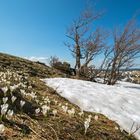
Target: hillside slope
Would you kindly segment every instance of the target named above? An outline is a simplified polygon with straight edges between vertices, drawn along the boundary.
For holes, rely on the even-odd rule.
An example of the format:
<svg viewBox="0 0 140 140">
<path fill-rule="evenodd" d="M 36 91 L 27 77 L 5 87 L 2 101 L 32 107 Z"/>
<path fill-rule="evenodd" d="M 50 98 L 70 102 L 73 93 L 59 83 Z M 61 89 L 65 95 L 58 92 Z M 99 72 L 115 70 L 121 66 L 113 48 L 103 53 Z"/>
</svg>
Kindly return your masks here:
<svg viewBox="0 0 140 140">
<path fill-rule="evenodd" d="M 98 83 L 80 80 L 71 79 L 67 78 L 49 78 L 45 80 L 46 84 L 53 88 L 63 97 L 67 99 L 81 108 L 86 111 L 101 113 L 108 117 L 112 120 L 116 121 L 119 125 L 129 133 L 133 133 L 140 139 L 140 110 L 140 85 L 138 84 L 134 84 L 126 82 L 121 82 L 119 81 L 116 85 L 112 86 Z M 132 124 L 134 124 L 133 126 L 132 128 Z"/>
<path fill-rule="evenodd" d="M 22 58 L 13 56 L 11 55 L 0 53 L 0 70 L 3 71 L 5 69 L 9 69 L 15 71 L 21 71 L 26 74 L 26 73 L 30 75 L 31 76 L 35 76 L 44 78 L 47 77 L 51 77 L 55 75 L 56 74 L 61 74 L 57 72 L 55 72 L 57 71 L 53 69 L 48 66 L 45 65 L 45 64 L 37 62 L 30 61 Z"/>
<path fill-rule="evenodd" d="M 134 136 L 130 135 L 123 130 L 114 122 L 110 120 L 106 117 L 100 114 L 87 112 L 83 111 L 77 106 L 71 103 L 59 95 L 58 95 L 56 91 L 48 87 L 45 83 L 40 80 L 42 78 L 60 76 L 64 75 L 44 65 L 33 62 L 20 58 L 0 53 L 0 139 L 4 140 L 8 139 L 13 140 L 137 140 Z M 90 124 L 88 127 L 88 122 L 90 119 Z"/>
</svg>

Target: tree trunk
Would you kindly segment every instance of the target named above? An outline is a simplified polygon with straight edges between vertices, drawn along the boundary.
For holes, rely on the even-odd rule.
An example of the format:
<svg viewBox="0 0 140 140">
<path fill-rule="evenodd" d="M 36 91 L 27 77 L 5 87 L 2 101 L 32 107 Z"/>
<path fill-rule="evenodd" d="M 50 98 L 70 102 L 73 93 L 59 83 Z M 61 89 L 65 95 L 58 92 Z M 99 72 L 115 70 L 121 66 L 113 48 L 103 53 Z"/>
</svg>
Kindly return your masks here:
<svg viewBox="0 0 140 140">
<path fill-rule="evenodd" d="M 77 67 L 79 70 L 81 66 L 80 57 L 81 57 L 80 48 L 78 44 L 76 47 L 76 52 L 77 56 L 76 54 L 76 61 Z"/>
<path fill-rule="evenodd" d="M 80 73 L 81 63 L 80 59 L 81 55 L 80 52 L 80 48 L 77 44 L 76 49 L 76 64 L 75 69 L 77 69 L 76 74 L 77 77 L 80 77 Z"/>
<path fill-rule="evenodd" d="M 75 46 L 76 50 L 76 63 L 75 68 L 77 71 L 76 72 L 76 76 L 80 77 L 80 73 L 81 63 L 81 52 L 79 44 L 79 36 L 77 32 L 77 29 L 76 31 L 76 39 L 75 37 L 76 41 L 76 48 Z"/>
</svg>

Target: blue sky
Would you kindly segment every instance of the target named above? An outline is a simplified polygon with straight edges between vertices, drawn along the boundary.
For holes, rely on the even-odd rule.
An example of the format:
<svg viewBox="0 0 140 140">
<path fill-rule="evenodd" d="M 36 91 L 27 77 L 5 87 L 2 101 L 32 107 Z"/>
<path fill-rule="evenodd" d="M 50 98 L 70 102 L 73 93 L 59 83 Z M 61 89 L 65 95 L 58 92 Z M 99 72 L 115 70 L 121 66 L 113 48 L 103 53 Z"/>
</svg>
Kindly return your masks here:
<svg viewBox="0 0 140 140">
<path fill-rule="evenodd" d="M 3 52 L 19 56 L 26 57 L 30 57 L 34 56 L 39 57 L 48 57 L 56 55 L 63 59 L 67 60 L 72 62 L 73 60 L 70 53 L 66 47 L 63 42 L 67 39 L 65 35 L 66 29 L 72 22 L 72 20 L 79 16 L 79 15 L 84 8 L 86 4 L 87 0 L 0 0 L 0 52 Z M 124 25 L 132 16 L 140 10 L 140 1 L 138 0 L 94 0 L 93 3 L 97 10 L 104 10 L 105 12 L 104 16 L 100 20 L 95 23 L 95 26 L 99 26 L 103 27 L 108 30 L 112 30 L 115 27 L 119 25 L 120 26 Z M 140 19 L 138 16 L 138 22 Z"/>
</svg>

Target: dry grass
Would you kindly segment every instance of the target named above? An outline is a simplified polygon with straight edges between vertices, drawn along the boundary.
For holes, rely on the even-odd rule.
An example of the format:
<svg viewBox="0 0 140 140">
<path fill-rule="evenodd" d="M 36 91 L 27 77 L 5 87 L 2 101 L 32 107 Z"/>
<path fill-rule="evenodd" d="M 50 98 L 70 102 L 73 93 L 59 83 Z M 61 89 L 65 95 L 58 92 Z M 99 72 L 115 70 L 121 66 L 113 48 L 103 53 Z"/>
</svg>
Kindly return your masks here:
<svg viewBox="0 0 140 140">
<path fill-rule="evenodd" d="M 42 78 L 41 71 L 43 74 L 48 73 L 47 77 L 54 77 L 54 75 L 60 75 L 50 70 L 42 72 L 40 64 L 36 64 L 29 61 L 23 60 L 19 58 L 14 58 L 14 60 L 9 56 L 10 61 L 10 65 L 6 64 L 4 60 L 8 61 L 8 55 L 6 59 L 0 55 L 0 61 L 1 67 L 0 71 L 4 71 L 8 69 L 13 70 L 15 73 L 17 63 L 21 63 L 19 66 L 21 71 L 20 75 L 25 76 L 25 71 L 29 79 L 24 79 L 27 84 L 33 88 L 27 92 L 36 92 L 39 103 L 35 102 L 32 98 L 19 96 L 20 94 L 19 89 L 15 90 L 14 93 L 15 96 L 18 96 L 18 98 L 24 100 L 29 103 L 23 107 L 23 110 L 20 110 L 19 103 L 16 104 L 15 115 L 9 120 L 5 118 L 0 121 L 2 123 L 6 126 L 6 130 L 5 130 L 4 134 L 0 135 L 0 139 L 19 140 L 135 140 L 134 136 L 130 136 L 124 131 L 121 132 L 120 127 L 114 122 L 108 119 L 108 118 L 101 114 L 86 112 L 83 113 L 85 114 L 81 116 L 77 113 L 81 112 L 80 108 L 72 104 L 67 100 L 58 95 L 56 91 L 46 86 L 45 83 L 39 79 Z M 45 117 L 42 113 L 35 114 L 35 108 L 41 107 L 41 103 L 43 102 L 44 97 L 48 97 L 50 100 L 50 105 L 51 110 L 50 110 Z M 75 108 L 75 113 L 73 117 L 70 117 L 70 115 L 62 110 L 62 105 L 65 105 L 66 103 L 69 109 Z M 88 115 L 92 115 L 91 122 L 86 134 L 84 134 L 84 122 Z M 31 75 L 30 70 L 30 66 L 37 70 L 40 69 L 37 76 Z M 55 108 L 58 111 L 55 117 L 52 112 Z M 10 79 L 12 84 L 17 84 L 14 79 Z M 95 120 L 93 116 L 98 115 L 98 120 Z M 0 102 L 3 96 L 1 91 Z M 0 87 L 4 86 L 1 82 Z M 45 69 L 48 68 L 44 65 Z M 61 102 L 61 107 L 60 105 Z"/>
</svg>

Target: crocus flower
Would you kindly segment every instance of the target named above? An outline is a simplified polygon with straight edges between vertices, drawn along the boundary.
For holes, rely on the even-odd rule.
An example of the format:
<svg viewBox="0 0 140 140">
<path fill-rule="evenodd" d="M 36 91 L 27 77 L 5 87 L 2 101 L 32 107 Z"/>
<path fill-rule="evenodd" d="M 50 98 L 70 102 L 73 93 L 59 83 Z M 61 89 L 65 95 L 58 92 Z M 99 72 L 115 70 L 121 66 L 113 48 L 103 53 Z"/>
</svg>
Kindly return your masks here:
<svg viewBox="0 0 140 140">
<path fill-rule="evenodd" d="M 7 115 L 8 117 L 12 117 L 14 113 L 13 110 L 8 110 Z"/>
<path fill-rule="evenodd" d="M 24 106 L 25 102 L 26 101 L 21 100 L 20 103 L 21 108 Z"/>
<path fill-rule="evenodd" d="M 47 113 L 50 109 L 50 107 L 46 105 L 43 105 L 42 107 L 42 111 L 43 115 L 46 115 Z"/>
<path fill-rule="evenodd" d="M 62 110 L 66 113 L 68 109 L 68 107 L 66 106 L 62 106 Z"/>
<path fill-rule="evenodd" d="M 2 134 L 5 130 L 5 126 L 2 124 L 0 124 L 0 134 Z"/>
<path fill-rule="evenodd" d="M 85 135 L 87 132 L 88 127 L 89 129 L 89 123 L 90 123 L 87 119 L 84 123 L 85 131 Z"/>
<path fill-rule="evenodd" d="M 35 113 L 38 114 L 40 112 L 40 108 L 36 108 L 38 109 L 35 109 Z"/>
<path fill-rule="evenodd" d="M 99 117 L 97 116 L 99 115 L 95 115 L 94 117 L 95 121 L 97 121 Z"/>
<path fill-rule="evenodd" d="M 75 112 L 75 109 L 73 108 L 70 110 L 68 110 L 68 113 L 70 117 L 74 116 Z"/>
<path fill-rule="evenodd" d="M 5 115 L 8 109 L 9 104 L 8 106 L 8 104 L 5 104 L 1 105 L 1 115 Z"/>
<path fill-rule="evenodd" d="M 12 99 L 12 103 L 14 103 L 17 98 L 18 97 L 12 96 L 11 101 Z"/>
<path fill-rule="evenodd" d="M 7 87 L 2 87 L 4 88 L 1 88 L 4 93 L 5 93 L 9 90 L 8 89 Z"/>
<path fill-rule="evenodd" d="M 7 100 L 8 102 L 8 97 L 3 97 L 2 99 L 4 104 L 6 104 Z"/>
<path fill-rule="evenodd" d="M 57 110 L 55 108 L 52 112 L 54 116 L 55 117 L 57 113 Z"/>
</svg>

